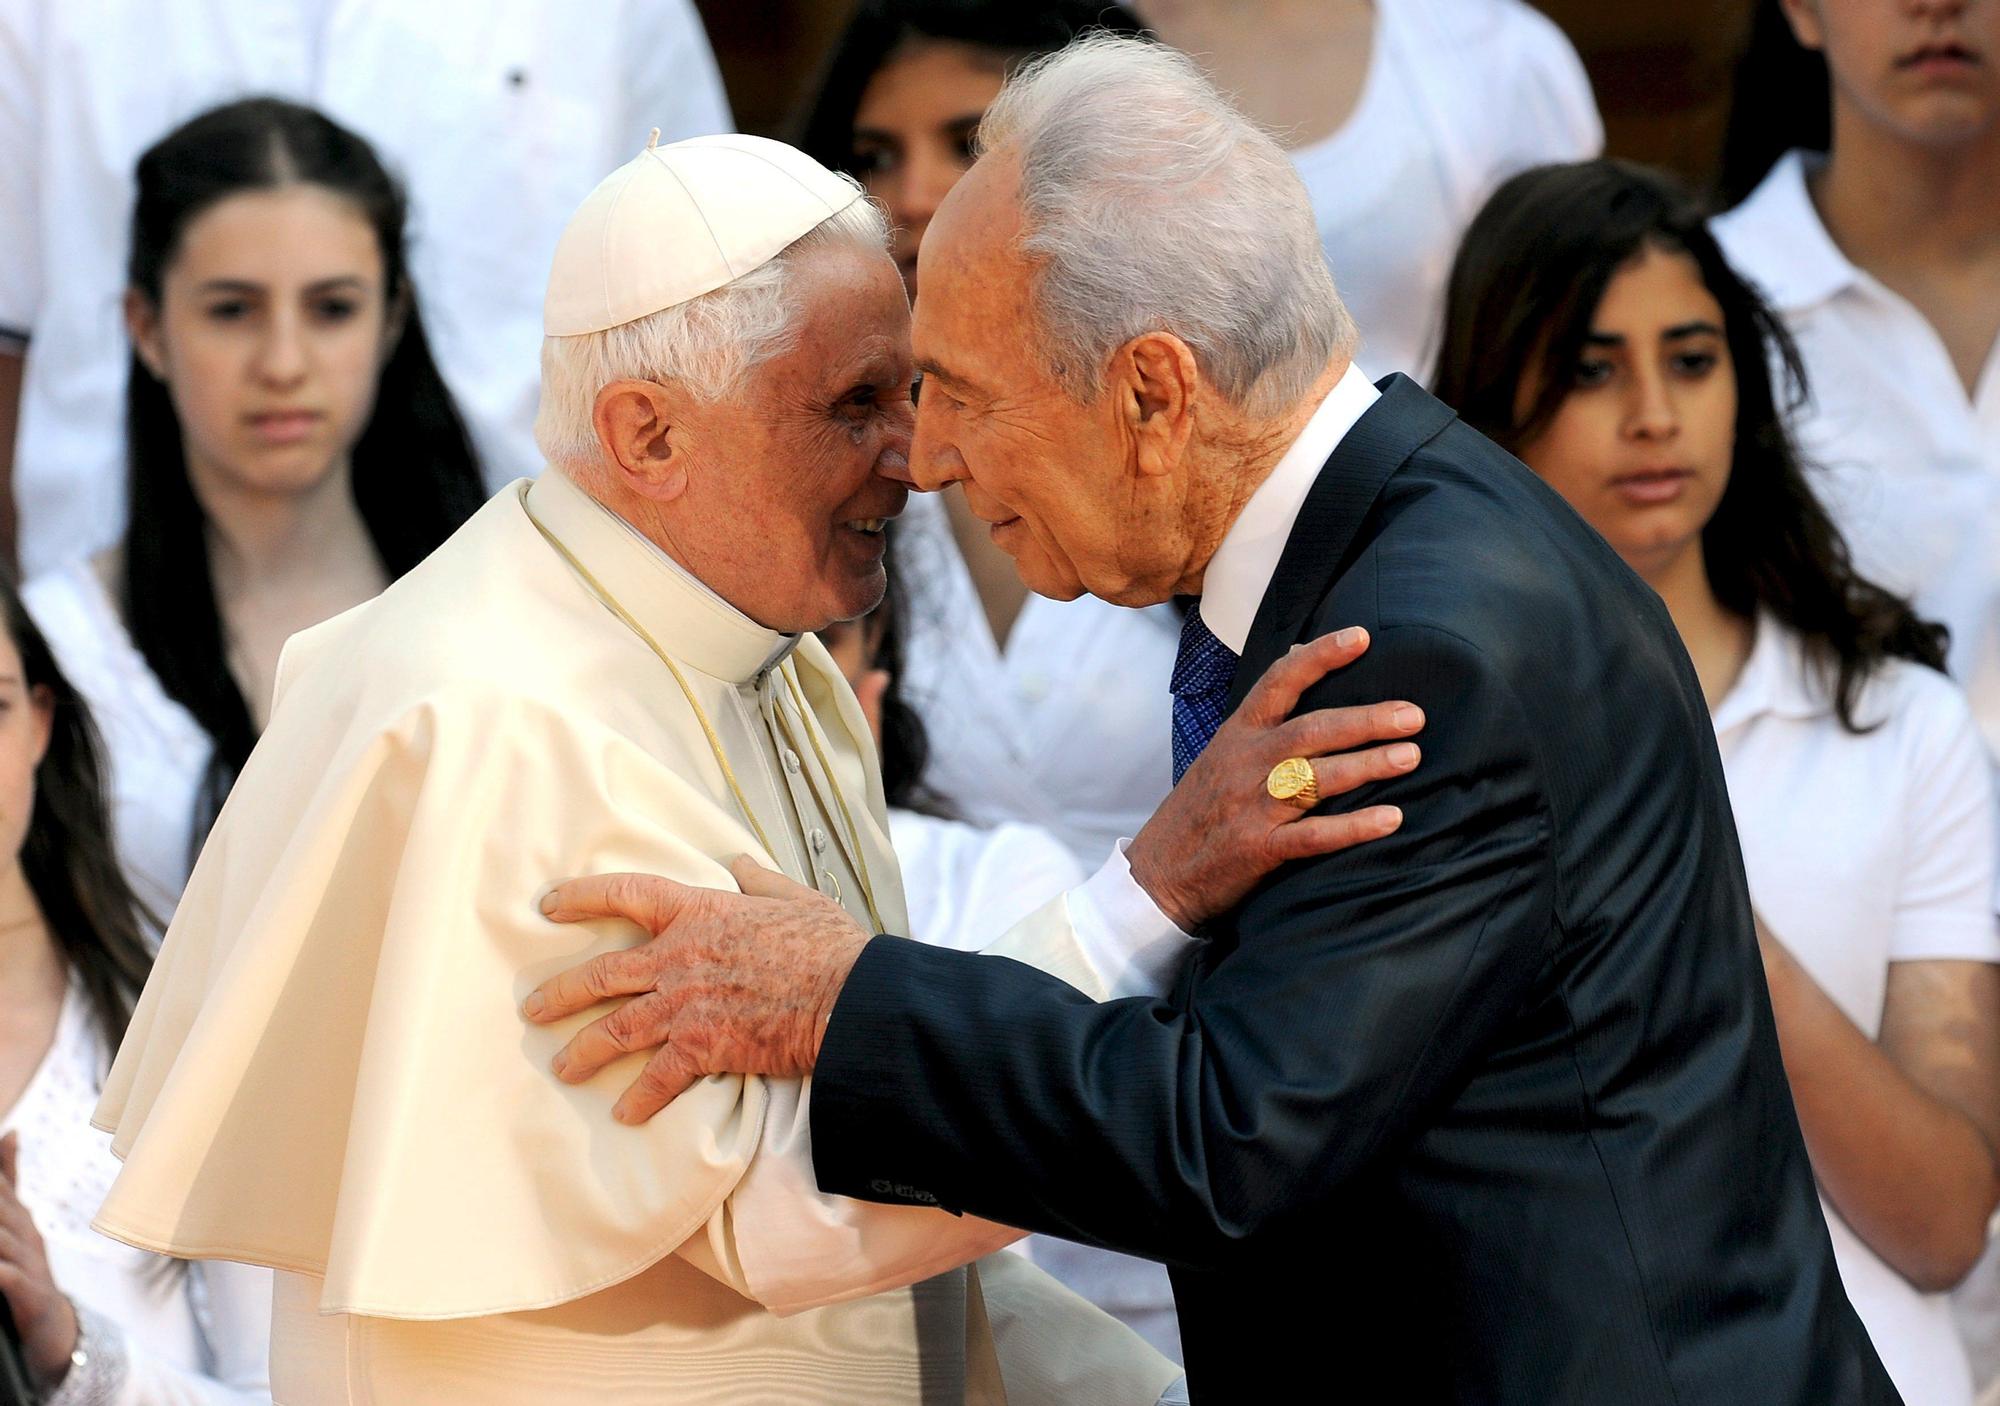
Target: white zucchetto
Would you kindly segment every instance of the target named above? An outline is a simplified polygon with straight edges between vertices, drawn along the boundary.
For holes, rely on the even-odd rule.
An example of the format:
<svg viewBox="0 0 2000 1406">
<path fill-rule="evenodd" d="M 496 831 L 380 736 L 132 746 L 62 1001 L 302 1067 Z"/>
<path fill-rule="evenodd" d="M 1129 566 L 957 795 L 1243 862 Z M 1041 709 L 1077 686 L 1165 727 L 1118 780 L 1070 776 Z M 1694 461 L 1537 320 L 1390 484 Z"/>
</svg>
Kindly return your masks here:
<svg viewBox="0 0 2000 1406">
<path fill-rule="evenodd" d="M 705 136 L 660 146 L 656 128 L 644 151 L 603 180 L 584 201 L 564 231 L 555 254 L 544 306 L 544 331 L 549 336 L 584 335 L 627 323 L 710 292 L 762 265 L 818 225 L 865 196 L 858 186 L 784 143 L 745 134 Z"/>
</svg>

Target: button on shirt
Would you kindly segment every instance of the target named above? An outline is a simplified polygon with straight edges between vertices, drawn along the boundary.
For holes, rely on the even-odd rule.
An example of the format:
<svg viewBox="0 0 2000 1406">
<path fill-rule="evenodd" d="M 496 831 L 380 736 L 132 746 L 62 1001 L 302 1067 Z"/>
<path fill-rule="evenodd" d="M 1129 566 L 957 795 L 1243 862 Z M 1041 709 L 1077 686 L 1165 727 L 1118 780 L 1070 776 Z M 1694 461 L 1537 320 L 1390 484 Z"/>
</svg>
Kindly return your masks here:
<svg viewBox="0 0 2000 1406">
<path fill-rule="evenodd" d="M 2000 936 L 1990 902 L 1995 866 L 1994 788 L 1968 705 L 1955 684 L 1931 670 L 1900 660 L 1887 665 L 1863 692 L 1858 721 L 1879 726 L 1859 736 L 1840 726 L 1825 688 L 1809 673 L 1798 636 L 1766 616 L 1740 678 L 1715 711 L 1714 721 L 1754 908 L 1772 933 L 1870 1040 L 1879 1036 L 1889 964 L 1925 960 L 2000 961 Z M 1932 1406 L 1969 1406 L 1971 1376 L 1946 1295 L 1921 1293 L 1864 1244 L 1829 1205 L 1828 1228 L 1846 1291 L 1905 1401 Z"/>
<path fill-rule="evenodd" d="M 1806 158 L 1796 151 L 1782 160 L 1745 203 L 1715 221 L 1714 232 L 1737 271 L 1760 288 L 1784 319 L 1804 358 L 1811 398 L 1794 423 L 1801 447 L 1814 469 L 1814 483 L 1849 540 L 1861 571 L 1890 589 L 1914 596 L 1919 611 L 1951 628 L 1951 674 L 1965 687 L 1989 749 L 2000 755 L 2000 357 L 1989 356 L 1970 399 L 1936 330 L 1908 301 L 1850 262 L 1830 237 L 1808 195 Z"/>
<path fill-rule="evenodd" d="M 257 92 L 308 102 L 368 138 L 411 191 L 411 265 L 432 350 L 483 455 L 490 488 L 542 468 L 532 437 L 541 337 L 541 297 L 562 225 L 604 174 L 639 151 L 655 125 L 665 141 L 729 129 L 732 121 L 705 34 L 689 0 L 603 0 L 587 5 L 524 0 L 99 0 L 24 0 L 0 7 L 0 338 L 30 345 L 14 468 L 24 572 L 30 575 L 111 543 L 124 528 L 122 413 L 127 354 L 120 313 L 136 157 L 197 111 Z"/>
</svg>

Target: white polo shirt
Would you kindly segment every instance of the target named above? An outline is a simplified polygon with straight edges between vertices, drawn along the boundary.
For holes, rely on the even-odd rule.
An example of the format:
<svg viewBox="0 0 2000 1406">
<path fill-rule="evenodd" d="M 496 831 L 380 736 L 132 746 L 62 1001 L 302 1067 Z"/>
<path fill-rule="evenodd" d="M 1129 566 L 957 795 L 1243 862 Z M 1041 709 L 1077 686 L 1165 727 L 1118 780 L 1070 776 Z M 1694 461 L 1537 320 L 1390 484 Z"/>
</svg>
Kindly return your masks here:
<svg viewBox="0 0 2000 1406">
<path fill-rule="evenodd" d="M 731 118 L 705 34 L 690 0 L 593 0 L 589 5 L 503 0 L 13 0 L 0 6 L 0 336 L 31 341 L 14 468 L 25 577 L 108 544 L 124 529 L 123 389 L 128 359 L 120 315 L 136 157 L 175 125 L 207 107 L 259 92 L 310 103 L 367 137 L 410 190 L 412 272 L 436 358 L 472 430 L 492 488 L 542 468 L 530 432 L 538 389 L 542 297 L 557 237 L 576 206 L 605 174 L 640 150 L 656 124 L 666 140 L 731 129 Z"/>
<path fill-rule="evenodd" d="M 1921 612 L 1948 625 L 1952 634 L 1950 669 L 1969 694 L 1989 749 L 2000 756 L 2000 358 L 1990 354 L 1970 399 L 1935 328 L 1905 299 L 1850 262 L 1832 240 L 1807 194 L 1805 157 L 1795 151 L 1780 162 L 1746 202 L 1714 222 L 1714 232 L 1735 268 L 1762 291 L 1793 333 L 1804 359 L 1812 400 L 1794 420 L 1801 447 L 1815 468 L 1814 480 L 1868 575 L 1891 589 L 1914 596 Z"/>
<path fill-rule="evenodd" d="M 1995 871 L 1994 785 L 1968 705 L 1957 687 L 1936 672 L 1899 660 L 1882 669 L 1864 690 L 1858 719 L 1875 730 L 1857 736 L 1840 726 L 1828 689 L 1808 674 L 1799 638 L 1766 616 L 1740 678 L 1715 711 L 1714 720 L 1754 906 L 1770 930 L 1871 1040 L 1879 1035 L 1889 963 L 1933 959 L 2000 961 L 2000 936 L 1991 902 Z M 1920 1293 L 1861 1242 L 1830 1206 L 1825 1208 L 1836 1257 L 1850 1298 L 1905 1400 L 1930 1406 L 1970 1406 L 1972 1380 L 1946 1295 Z"/>
</svg>

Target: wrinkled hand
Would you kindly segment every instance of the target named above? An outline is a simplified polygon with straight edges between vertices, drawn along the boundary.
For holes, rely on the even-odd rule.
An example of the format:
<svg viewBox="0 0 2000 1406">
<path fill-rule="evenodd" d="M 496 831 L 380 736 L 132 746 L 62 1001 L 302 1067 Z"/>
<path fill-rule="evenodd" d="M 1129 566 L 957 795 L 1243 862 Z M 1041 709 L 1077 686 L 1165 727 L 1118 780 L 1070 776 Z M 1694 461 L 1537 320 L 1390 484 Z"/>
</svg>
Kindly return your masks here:
<svg viewBox="0 0 2000 1406">
<path fill-rule="evenodd" d="M 19 1136 L 12 1131 L 0 1140 L 0 1290 L 20 1337 L 29 1370 L 44 1393 L 53 1390 L 67 1373 L 79 1330 L 73 1306 L 55 1284 L 42 1241 L 30 1213 L 19 1199 L 16 1189 Z"/>
<path fill-rule="evenodd" d="M 1311 759 L 1322 805 L 1365 784 L 1409 773 L 1421 760 L 1417 745 L 1402 740 L 1424 727 L 1423 711 L 1407 701 L 1331 709 L 1290 716 L 1305 692 L 1329 673 L 1360 658 L 1370 643 L 1365 629 L 1350 628 L 1295 647 L 1271 666 L 1127 848 L 1132 875 L 1168 918 L 1187 932 L 1238 904 L 1263 877 L 1285 862 L 1336 852 L 1392 833 L 1402 822 L 1400 809 L 1382 804 L 1332 816 L 1271 799 L 1264 786 L 1271 768 L 1290 757 Z"/>
<path fill-rule="evenodd" d="M 657 1049 L 613 1109 L 619 1122 L 643 1123 L 706 1074 L 739 1072 L 798 1078 L 812 1071 L 837 995 L 870 934 L 832 900 L 745 857 L 730 866 L 742 893 L 690 886 L 655 875 L 619 874 L 576 879 L 558 886 L 542 901 L 544 915 L 563 923 L 608 917 L 630 920 L 655 936 L 643 945 L 599 955 L 544 982 L 523 1004 L 526 1017 L 541 1024 L 559 1020 L 607 1000 L 621 1000 L 618 1008 L 579 1031 L 555 1057 L 553 1069 L 564 1082 L 579 1083 L 627 1053 Z"/>
</svg>

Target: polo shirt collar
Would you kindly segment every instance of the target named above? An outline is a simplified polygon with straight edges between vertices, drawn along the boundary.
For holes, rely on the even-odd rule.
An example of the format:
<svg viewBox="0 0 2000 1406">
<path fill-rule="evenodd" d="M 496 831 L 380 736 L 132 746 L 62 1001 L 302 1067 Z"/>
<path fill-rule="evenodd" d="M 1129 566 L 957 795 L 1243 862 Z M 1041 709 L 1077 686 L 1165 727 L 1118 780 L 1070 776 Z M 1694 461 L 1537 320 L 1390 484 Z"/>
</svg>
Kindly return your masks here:
<svg viewBox="0 0 2000 1406">
<path fill-rule="evenodd" d="M 1805 654 L 1802 637 L 1767 612 L 1759 611 L 1752 651 L 1734 685 L 1716 708 L 1712 721 L 1719 736 L 1766 715 L 1803 721 L 1833 714 L 1834 708 L 1831 690 L 1823 685 L 1818 671 Z"/>
<path fill-rule="evenodd" d="M 1810 198 L 1806 177 L 1824 160 L 1796 150 L 1785 155 L 1741 205 L 1721 218 L 1732 260 L 1780 314 L 1795 314 L 1830 299 L 1857 284 L 1862 275 L 1833 241 Z"/>
</svg>

